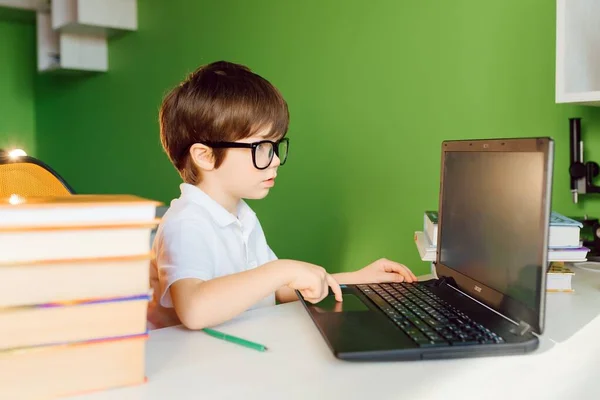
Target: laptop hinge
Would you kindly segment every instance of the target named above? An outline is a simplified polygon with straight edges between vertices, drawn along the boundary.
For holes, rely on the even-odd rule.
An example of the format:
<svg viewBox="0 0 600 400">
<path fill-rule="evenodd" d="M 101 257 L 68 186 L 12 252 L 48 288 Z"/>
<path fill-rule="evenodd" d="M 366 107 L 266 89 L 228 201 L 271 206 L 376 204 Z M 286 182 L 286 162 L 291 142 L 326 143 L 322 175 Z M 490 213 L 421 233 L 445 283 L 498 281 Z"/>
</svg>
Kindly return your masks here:
<svg viewBox="0 0 600 400">
<path fill-rule="evenodd" d="M 432 286 L 438 287 L 443 285 L 446 284 L 456 287 L 458 287 L 458 286 L 454 278 L 452 277 L 446 276 L 442 276 L 442 277 L 434 281 L 434 285 Z"/>
<path fill-rule="evenodd" d="M 512 329 L 511 328 L 511 333 L 513 333 L 517 335 L 522 336 L 526 334 L 531 332 L 531 326 L 527 323 L 523 321 L 520 321 L 518 325 Z"/>
</svg>

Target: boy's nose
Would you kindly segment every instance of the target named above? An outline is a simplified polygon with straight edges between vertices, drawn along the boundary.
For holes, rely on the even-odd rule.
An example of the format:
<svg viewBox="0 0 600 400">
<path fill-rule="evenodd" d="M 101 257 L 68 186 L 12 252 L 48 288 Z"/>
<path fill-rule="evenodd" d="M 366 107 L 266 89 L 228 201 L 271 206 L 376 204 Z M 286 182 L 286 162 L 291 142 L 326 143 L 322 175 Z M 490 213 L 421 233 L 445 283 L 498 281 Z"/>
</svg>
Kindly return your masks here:
<svg viewBox="0 0 600 400">
<path fill-rule="evenodd" d="M 273 158 L 270 167 L 278 167 L 281 163 L 281 161 L 279 157 L 275 154 L 274 153 Z"/>
</svg>

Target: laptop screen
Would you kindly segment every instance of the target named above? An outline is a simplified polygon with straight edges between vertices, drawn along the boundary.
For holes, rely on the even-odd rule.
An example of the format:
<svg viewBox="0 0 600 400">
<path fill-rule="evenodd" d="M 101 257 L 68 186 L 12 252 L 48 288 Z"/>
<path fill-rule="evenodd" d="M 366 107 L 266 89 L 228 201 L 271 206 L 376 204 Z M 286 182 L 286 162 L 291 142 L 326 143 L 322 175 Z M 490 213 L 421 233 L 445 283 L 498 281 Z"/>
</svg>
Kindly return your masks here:
<svg viewBox="0 0 600 400">
<path fill-rule="evenodd" d="M 517 309 L 524 307 L 534 319 L 540 314 L 542 292 L 547 256 L 547 236 L 549 189 L 548 152 L 535 147 L 520 148 L 518 140 L 513 140 L 510 146 L 494 144 L 480 150 L 458 151 L 446 151 L 443 158 L 442 181 L 440 208 L 439 263 L 480 284 L 470 285 L 474 295 L 485 300 L 484 289 L 490 289 L 517 302 L 516 307 L 504 307 L 504 313 L 513 314 L 517 320 L 528 319 Z M 494 307 L 501 304 L 487 304 Z M 485 142 L 473 142 L 479 145 Z M 507 304 L 504 298 L 502 304 Z"/>
</svg>

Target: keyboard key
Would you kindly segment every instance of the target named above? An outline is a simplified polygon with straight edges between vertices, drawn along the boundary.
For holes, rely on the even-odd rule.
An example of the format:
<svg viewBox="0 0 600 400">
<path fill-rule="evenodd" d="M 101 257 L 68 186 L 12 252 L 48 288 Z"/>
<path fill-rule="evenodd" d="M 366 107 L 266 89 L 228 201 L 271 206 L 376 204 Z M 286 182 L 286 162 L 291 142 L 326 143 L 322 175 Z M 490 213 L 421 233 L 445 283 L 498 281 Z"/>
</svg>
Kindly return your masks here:
<svg viewBox="0 0 600 400">
<path fill-rule="evenodd" d="M 411 326 L 406 329 L 406 333 L 410 335 L 411 336 L 423 336 L 420 331 L 416 328 Z"/>
<path fill-rule="evenodd" d="M 416 327 L 417 325 L 417 328 L 419 328 L 424 325 L 424 322 L 420 319 L 417 318 L 411 321 Z"/>
<path fill-rule="evenodd" d="M 396 323 L 400 326 L 406 327 L 407 328 L 412 326 L 409 321 L 405 320 L 396 321 L 398 322 Z M 491 338 L 490 340 L 492 340 Z"/>
<path fill-rule="evenodd" d="M 431 333 L 435 333 L 435 331 L 431 328 L 426 325 L 424 325 L 418 328 L 422 331 L 422 332 L 426 334 Z"/>
<path fill-rule="evenodd" d="M 416 333 L 418 334 L 408 334 L 412 340 L 418 343 L 428 342 L 432 340 L 428 338 L 424 335 L 420 333 Z"/>
<path fill-rule="evenodd" d="M 425 336 L 432 340 L 436 340 L 443 341 L 443 338 L 435 333 L 425 333 Z"/>
<path fill-rule="evenodd" d="M 424 318 L 424 321 L 431 326 L 435 328 L 436 327 L 440 327 L 444 325 L 441 323 L 431 318 Z"/>
</svg>

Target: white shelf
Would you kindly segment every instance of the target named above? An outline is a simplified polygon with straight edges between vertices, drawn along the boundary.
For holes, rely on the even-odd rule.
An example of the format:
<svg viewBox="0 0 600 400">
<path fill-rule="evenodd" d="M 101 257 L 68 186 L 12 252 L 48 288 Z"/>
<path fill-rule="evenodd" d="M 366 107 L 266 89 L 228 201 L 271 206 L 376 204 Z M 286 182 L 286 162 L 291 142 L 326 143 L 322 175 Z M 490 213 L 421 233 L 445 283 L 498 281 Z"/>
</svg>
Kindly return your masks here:
<svg viewBox="0 0 600 400">
<path fill-rule="evenodd" d="M 31 19 L 35 18 L 37 26 L 37 48 L 38 72 L 57 71 L 64 71 L 103 72 L 108 70 L 108 38 L 116 34 L 137 30 L 137 0 L 0 0 L 0 11 L 7 10 L 9 16 L 13 15 L 22 19 L 26 16 Z"/>
<path fill-rule="evenodd" d="M 43 72 L 60 70 L 81 71 L 90 71 L 103 72 L 108 70 L 108 47 L 106 37 L 98 36 L 64 33 L 53 30 L 51 24 L 51 15 L 43 12 L 37 12 L 38 71 Z"/>
<path fill-rule="evenodd" d="M 0 7 L 6 7 L 24 10 L 35 11 L 46 2 L 43 0 L 0 0 Z"/>
<path fill-rule="evenodd" d="M 37 59 L 38 71 L 44 71 L 56 68 L 59 64 L 58 59 L 60 51 L 59 46 L 59 35 L 52 30 L 51 25 L 51 19 L 49 14 L 41 12 L 36 13 Z"/>
<path fill-rule="evenodd" d="M 52 0 L 51 6 L 52 24 L 52 28 L 62 33 L 79 34 L 91 36 L 113 36 L 118 33 L 137 30 L 137 0 Z"/>
<path fill-rule="evenodd" d="M 586 105 L 600 106 L 600 0 L 557 0 L 556 21 L 556 103 L 570 103 Z"/>
</svg>

